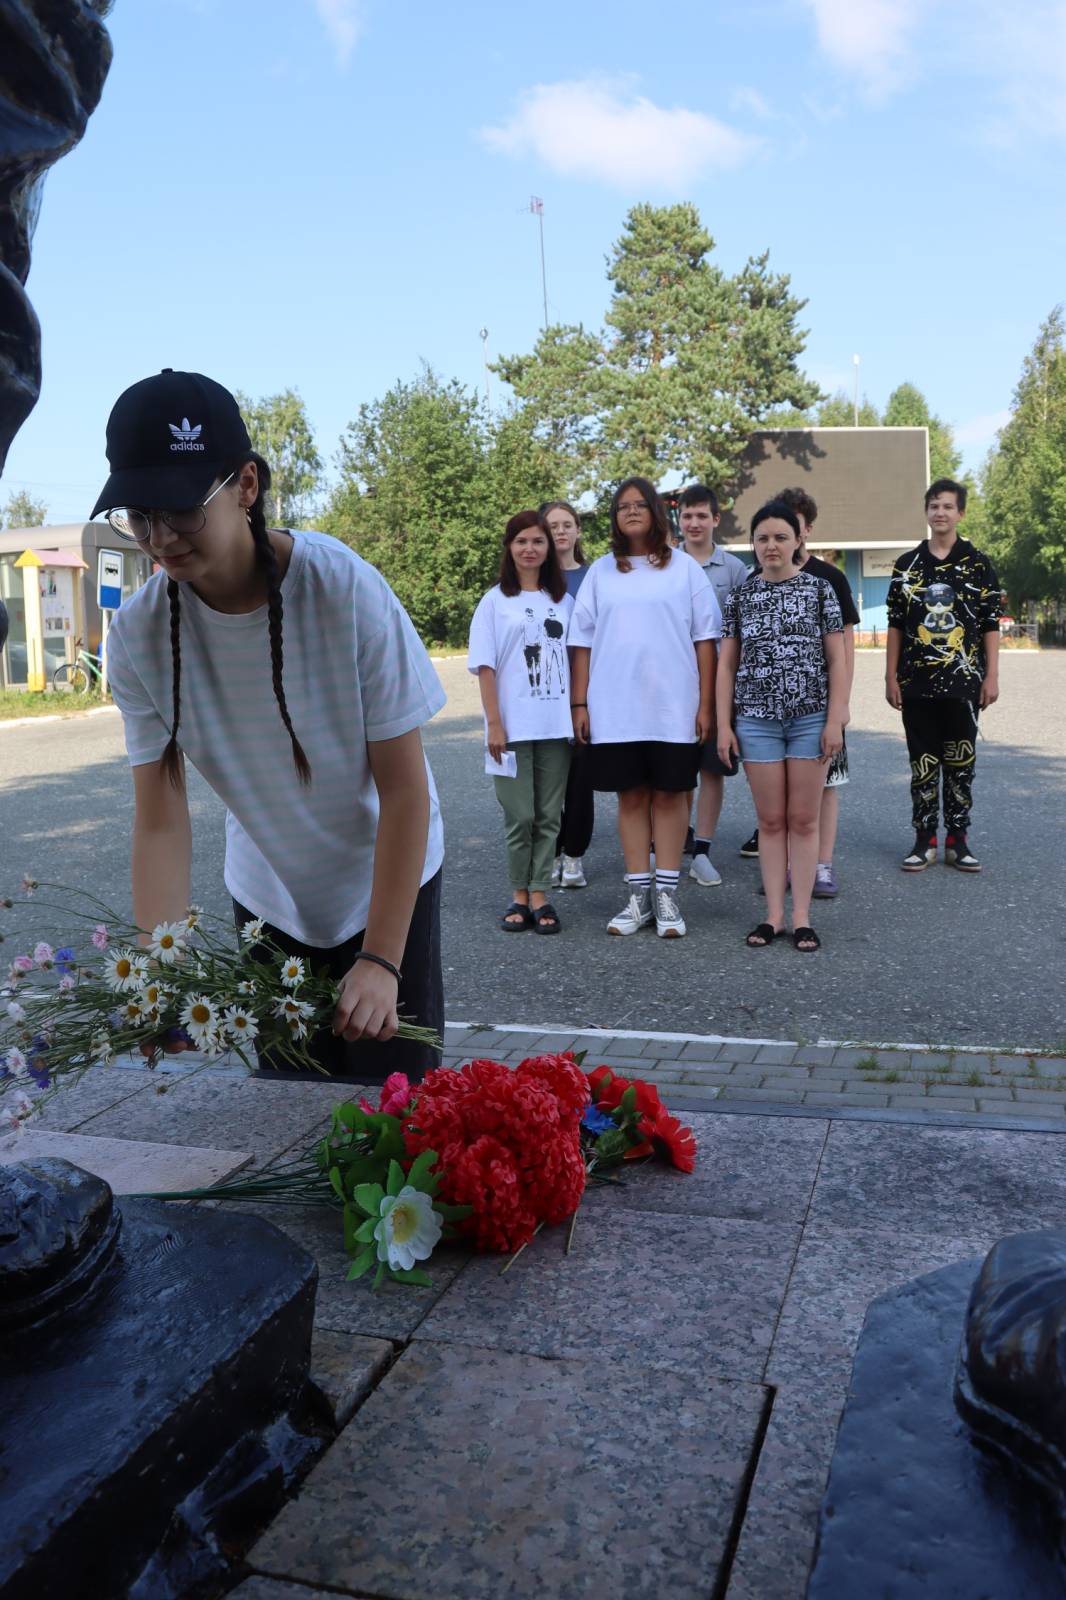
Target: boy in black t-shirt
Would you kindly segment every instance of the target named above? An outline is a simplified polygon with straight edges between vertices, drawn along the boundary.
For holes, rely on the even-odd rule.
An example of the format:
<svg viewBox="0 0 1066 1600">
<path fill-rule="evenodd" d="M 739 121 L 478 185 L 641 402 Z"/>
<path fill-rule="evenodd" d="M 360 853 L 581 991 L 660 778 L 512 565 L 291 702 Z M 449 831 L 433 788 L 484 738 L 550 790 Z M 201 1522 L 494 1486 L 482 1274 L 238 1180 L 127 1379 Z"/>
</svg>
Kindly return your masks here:
<svg viewBox="0 0 1066 1600">
<path fill-rule="evenodd" d="M 886 699 L 902 713 L 910 760 L 914 847 L 901 863 L 904 871 L 922 871 L 936 860 L 940 789 L 942 780 L 946 863 L 966 872 L 981 871 L 967 841 L 971 810 L 978 714 L 998 698 L 999 628 L 1003 597 L 990 559 L 956 533 L 966 509 L 967 488 L 949 479 L 938 479 L 927 490 L 924 503 L 931 536 L 896 562 L 889 591 L 886 660 Z"/>
</svg>

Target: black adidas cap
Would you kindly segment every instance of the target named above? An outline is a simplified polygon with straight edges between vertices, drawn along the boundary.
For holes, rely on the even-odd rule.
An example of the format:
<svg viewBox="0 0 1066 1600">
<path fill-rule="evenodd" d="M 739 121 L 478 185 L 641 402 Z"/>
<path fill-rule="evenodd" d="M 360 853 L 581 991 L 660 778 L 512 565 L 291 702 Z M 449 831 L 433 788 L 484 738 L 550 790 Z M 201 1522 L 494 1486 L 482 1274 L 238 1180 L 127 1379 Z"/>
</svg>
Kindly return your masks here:
<svg viewBox="0 0 1066 1600">
<path fill-rule="evenodd" d="M 119 397 L 108 420 L 106 453 L 112 471 L 90 515 L 119 506 L 180 510 L 200 503 L 214 481 L 232 467 L 234 461 L 252 445 L 234 396 L 218 383 L 200 374 L 165 369 L 160 374 L 135 383 Z"/>
</svg>

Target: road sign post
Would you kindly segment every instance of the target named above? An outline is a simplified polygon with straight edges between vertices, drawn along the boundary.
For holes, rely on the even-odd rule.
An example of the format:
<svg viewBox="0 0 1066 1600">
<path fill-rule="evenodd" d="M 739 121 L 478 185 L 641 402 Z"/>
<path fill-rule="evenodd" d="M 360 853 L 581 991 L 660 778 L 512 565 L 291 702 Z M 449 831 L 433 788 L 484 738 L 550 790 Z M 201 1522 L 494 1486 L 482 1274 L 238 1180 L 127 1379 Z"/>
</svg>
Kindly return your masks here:
<svg viewBox="0 0 1066 1600">
<path fill-rule="evenodd" d="M 122 599 L 123 567 L 123 554 L 119 552 L 100 548 L 98 563 L 98 591 L 97 600 L 101 615 L 101 638 L 100 651 L 101 673 L 101 691 L 105 698 L 108 693 L 107 654 L 106 649 L 111 613 L 120 607 Z"/>
</svg>

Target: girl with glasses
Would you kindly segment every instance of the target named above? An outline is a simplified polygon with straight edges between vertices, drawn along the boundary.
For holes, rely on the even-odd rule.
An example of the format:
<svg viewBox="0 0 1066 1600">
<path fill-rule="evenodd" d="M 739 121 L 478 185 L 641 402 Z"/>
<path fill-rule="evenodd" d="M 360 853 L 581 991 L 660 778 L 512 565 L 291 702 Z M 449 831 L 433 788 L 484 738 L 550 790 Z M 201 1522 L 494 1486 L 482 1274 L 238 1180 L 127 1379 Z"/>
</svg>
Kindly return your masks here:
<svg viewBox="0 0 1066 1600">
<path fill-rule="evenodd" d="M 681 937 L 686 930 L 676 896 L 691 794 L 696 782 L 701 744 L 712 735 L 716 646 L 721 630 L 720 612 L 707 576 L 689 555 L 671 547 L 668 515 L 659 494 L 645 478 L 632 476 L 620 485 L 611 501 L 611 551 L 592 564 L 578 596 L 568 638 L 573 650 L 572 696 L 574 737 L 590 747 L 593 787 L 617 793 L 620 837 L 625 865 L 627 904 L 608 924 L 608 934 L 629 935 L 654 922 L 659 937 Z M 650 856 L 653 814 L 656 862 L 653 898 Z"/>
<path fill-rule="evenodd" d="M 443 1025 L 439 922 L 443 837 L 435 790 L 419 732 L 445 701 L 436 674 L 406 614 L 380 575 L 339 541 L 323 534 L 267 528 L 264 508 L 270 469 L 255 452 L 233 395 L 207 377 L 168 370 L 125 391 L 113 409 L 106 434 L 111 474 L 94 510 L 148 551 L 161 570 L 117 612 L 109 636 L 109 676 L 122 716 L 134 787 L 132 862 L 134 918 L 142 929 L 184 919 L 190 898 L 191 838 L 184 762 L 191 761 L 227 807 L 225 877 L 238 925 L 259 922 L 285 953 L 335 977 L 340 991 L 332 1026 L 310 1042 L 315 1059 L 331 1076 L 360 1083 L 382 1082 L 395 1069 L 417 1080 L 437 1058 L 429 1047 L 394 1039 L 400 1013 L 439 1032 Z M 265 1075 L 290 1075 L 260 1059 Z"/>
</svg>

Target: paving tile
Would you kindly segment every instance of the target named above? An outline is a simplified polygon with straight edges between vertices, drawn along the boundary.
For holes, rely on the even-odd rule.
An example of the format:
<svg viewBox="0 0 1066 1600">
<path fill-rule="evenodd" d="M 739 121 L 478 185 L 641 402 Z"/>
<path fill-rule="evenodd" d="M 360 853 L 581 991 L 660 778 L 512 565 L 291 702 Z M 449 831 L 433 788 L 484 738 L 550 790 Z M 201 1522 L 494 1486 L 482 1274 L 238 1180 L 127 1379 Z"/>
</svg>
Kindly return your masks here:
<svg viewBox="0 0 1066 1600">
<path fill-rule="evenodd" d="M 1038 1106 L 1042 1104 L 1053 1106 L 1056 1112 L 1066 1103 L 1066 1094 L 1058 1091 L 1018 1084 L 1014 1090 L 1015 1101 L 1028 1103 L 1033 1106 Z M 984 1096 L 988 1092 L 983 1089 L 977 1092 Z"/>
<path fill-rule="evenodd" d="M 246 1077 L 201 1073 L 172 1083 L 165 1094 L 149 1092 L 137 1095 L 79 1124 L 78 1132 L 167 1143 L 221 1145 L 262 1154 L 284 1148 L 320 1121 L 337 1101 L 362 1093 L 358 1086 L 330 1082 L 272 1082 Z"/>
<path fill-rule="evenodd" d="M 765 1075 L 763 1068 L 743 1063 L 739 1064 L 727 1062 L 703 1064 L 678 1062 L 685 1069 L 682 1073 L 682 1081 L 694 1083 L 718 1083 L 724 1086 L 746 1084 L 757 1086 L 762 1082 Z"/>
<path fill-rule="evenodd" d="M 1005 1085 L 979 1089 L 965 1084 L 942 1084 L 934 1082 L 927 1086 L 928 1098 L 948 1102 L 956 1099 L 972 1099 L 979 1093 L 986 1098 L 994 1098 L 998 1100 L 1010 1100 L 1012 1097 L 1010 1088 Z"/>
<path fill-rule="evenodd" d="M 717 1060 L 741 1063 L 749 1063 L 754 1061 L 761 1046 L 754 1044 L 746 1044 L 727 1042 L 721 1048 Z"/>
<path fill-rule="evenodd" d="M 768 1089 L 744 1085 L 734 1088 L 725 1086 L 720 1092 L 719 1098 L 747 1102 L 754 1104 L 798 1104 L 802 1102 L 804 1092 L 802 1088 Z"/>
<path fill-rule="evenodd" d="M 983 1089 L 978 1089 L 977 1110 L 984 1112 L 993 1112 L 997 1115 L 1032 1118 L 1043 1115 L 1053 1119 L 1063 1116 L 1065 1102 L 1058 1102 L 1054 1096 L 1042 1097 L 1039 1102 L 1027 1098 L 1017 1101 L 987 1098 Z M 1040 1106 L 1045 1106 L 1044 1110 L 1040 1111 Z"/>
<path fill-rule="evenodd" d="M 756 1063 L 762 1063 L 785 1066 L 794 1064 L 796 1052 L 793 1046 L 772 1044 L 761 1046 L 755 1058 Z"/>
<path fill-rule="evenodd" d="M 1058 1225 L 1066 1207 L 1066 1145 L 1058 1134 L 971 1127 L 918 1127 L 856 1121 L 834 1121 L 821 1164 L 811 1207 L 811 1221 L 847 1227 L 857 1221 L 874 1218 L 886 1229 L 968 1238 Z M 995 1102 L 992 1107 L 999 1115 L 1007 1102 Z M 1025 1114 L 1033 1116 L 1032 1104 L 1025 1104 Z"/>
<path fill-rule="evenodd" d="M 802 1386 L 776 1390 L 732 1567 L 725 1600 L 804 1600 L 816 1540 L 818 1513 L 825 1488 L 846 1391 L 843 1385 Z"/>
<path fill-rule="evenodd" d="M 681 1118 L 692 1129 L 698 1148 L 695 1170 L 687 1175 L 656 1161 L 626 1164 L 621 1185 L 590 1183 L 582 1203 L 580 1233 L 586 1210 L 599 1212 L 617 1205 L 626 1209 L 764 1221 L 801 1222 L 806 1215 L 829 1124 L 816 1118 L 767 1118 L 695 1112 Z M 520 1270 L 520 1262 L 507 1277 Z"/>
<path fill-rule="evenodd" d="M 176 1078 L 170 1075 L 163 1076 L 152 1070 L 92 1067 L 74 1084 L 62 1087 L 35 1112 L 30 1125 L 58 1132 L 76 1131 L 81 1124 L 99 1113 L 145 1092 L 151 1094 L 162 1087 L 172 1091 Z"/>
<path fill-rule="evenodd" d="M 939 1114 L 948 1115 L 955 1113 L 975 1114 L 978 1109 L 976 1099 L 956 1099 L 935 1101 L 927 1095 L 917 1093 L 912 1086 L 907 1092 L 893 1093 L 889 1095 L 889 1109 L 930 1112 L 934 1110 Z"/>
<path fill-rule="evenodd" d="M 681 1060 L 686 1061 L 713 1062 L 720 1058 L 723 1047 L 721 1042 L 709 1040 L 687 1042 L 681 1052 Z"/>
<path fill-rule="evenodd" d="M 358 1406 L 379 1380 L 394 1356 L 394 1346 L 388 1341 L 341 1333 L 316 1327 L 313 1333 L 310 1372 L 311 1380 L 326 1402 L 336 1428 L 344 1428 Z"/>
<path fill-rule="evenodd" d="M 798 1065 L 805 1065 L 815 1068 L 832 1069 L 835 1050 L 816 1046 L 800 1046 L 794 1051 L 793 1064 Z"/>
<path fill-rule="evenodd" d="M 570 1600 L 612 1593 L 633 1600 L 704 1600 L 724 1577 L 731 1527 L 761 1420 L 766 1393 L 756 1384 L 693 1382 L 680 1374 L 649 1375 L 631 1361 L 611 1372 L 607 1405 L 600 1360 L 548 1360 L 499 1350 L 442 1346 L 419 1340 L 402 1357 L 313 1471 L 301 1491 L 249 1554 L 252 1568 L 346 1591 L 357 1588 L 406 1600 Z"/>
<path fill-rule="evenodd" d="M 117 1196 L 209 1187 L 244 1169 L 251 1159 L 247 1152 L 60 1133 L 34 1128 L 32 1122 L 23 1132 L 0 1138 L 0 1166 L 41 1158 L 60 1158 L 104 1179 Z"/>
<path fill-rule="evenodd" d="M 615 1057 L 641 1056 L 644 1052 L 647 1041 L 643 1038 L 615 1037 L 606 1034 L 601 1042 L 600 1048 L 607 1050 Z"/>
<path fill-rule="evenodd" d="M 765 1372 L 766 1381 L 779 1386 L 847 1385 L 855 1348 L 870 1301 L 882 1293 L 930 1270 L 986 1253 L 1003 1230 L 994 1222 L 961 1234 L 901 1231 L 890 1227 L 839 1226 L 811 1220 L 806 1227 L 793 1270 Z"/>
<path fill-rule="evenodd" d="M 688 1074 L 681 1072 L 681 1062 L 671 1062 L 666 1065 L 658 1062 L 642 1062 L 638 1073 L 633 1074 L 647 1081 L 662 1084 L 680 1084 L 688 1078 Z M 698 1082 L 703 1081 L 698 1074 L 691 1081 Z"/>
<path fill-rule="evenodd" d="M 806 1069 L 799 1069 L 790 1073 L 779 1068 L 767 1071 L 764 1075 L 760 1086 L 764 1089 L 794 1089 L 805 1090 L 813 1085 L 807 1074 Z"/>
<path fill-rule="evenodd" d="M 511 1048 L 509 1041 L 514 1036 L 501 1031 L 486 1028 L 472 1030 L 471 1035 L 463 1044 L 467 1059 L 488 1058 Z"/>
<path fill-rule="evenodd" d="M 683 1102 L 690 1108 L 704 1104 L 708 1104 L 720 1098 L 721 1092 L 719 1085 L 712 1083 L 690 1082 L 676 1085 L 676 1093 L 671 1097 L 679 1103 Z"/>
<path fill-rule="evenodd" d="M 677 1216 L 616 1206 L 591 1207 L 579 1218 L 572 1255 L 564 1256 L 566 1226 L 543 1231 L 503 1276 L 500 1257 L 477 1256 L 439 1300 L 419 1329 L 419 1337 L 559 1357 L 590 1357 L 689 1373 L 701 1372 L 747 1379 L 760 1375 L 799 1232 L 797 1226 L 687 1215 L 682 1229 Z"/>
<path fill-rule="evenodd" d="M 845 1047 L 839 1047 L 834 1051 L 833 1065 L 849 1071 L 857 1066 L 860 1061 L 868 1061 L 874 1053 L 870 1048 Z"/>
<path fill-rule="evenodd" d="M 647 1040 L 642 1051 L 643 1056 L 655 1056 L 663 1060 L 680 1058 L 686 1047 L 686 1041 L 682 1040 L 658 1039 Z"/>
<path fill-rule="evenodd" d="M 811 1090 L 804 1094 L 802 1104 L 818 1107 L 843 1109 L 848 1107 L 876 1109 L 888 1107 L 889 1095 L 872 1091 L 868 1092 L 853 1091 L 833 1092 L 822 1090 Z"/>
</svg>

